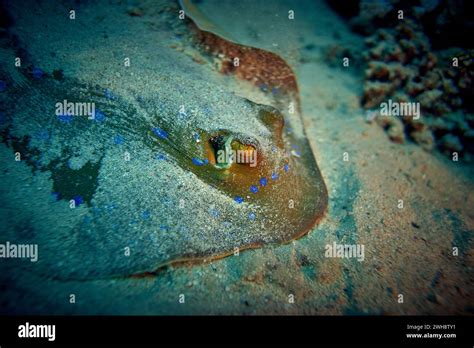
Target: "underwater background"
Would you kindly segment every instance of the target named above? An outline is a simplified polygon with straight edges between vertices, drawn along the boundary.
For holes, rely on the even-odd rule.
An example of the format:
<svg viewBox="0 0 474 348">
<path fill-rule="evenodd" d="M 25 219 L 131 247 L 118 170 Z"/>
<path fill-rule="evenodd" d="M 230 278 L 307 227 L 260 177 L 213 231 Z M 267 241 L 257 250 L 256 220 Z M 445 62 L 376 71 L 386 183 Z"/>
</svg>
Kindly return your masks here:
<svg viewBox="0 0 474 348">
<path fill-rule="evenodd" d="M 5 314 L 85 314 L 180 315 L 209 314 L 370 315 L 473 314 L 473 243 L 474 219 L 472 43 L 473 19 L 465 1 L 194 1 L 27 1 L 1 1 L 0 14 L 0 243 L 38 245 L 38 262 L 17 258 L 0 257 L 0 313 Z M 217 168 L 217 149 L 257 151 L 257 167 L 235 163 L 226 169 Z M 380 107 L 389 100 L 394 103 L 415 103 L 421 112 L 413 117 L 383 116 Z M 364 258 L 328 256 L 326 247 L 331 245 L 364 246 Z M 65 101 L 94 104 L 94 117 L 57 110 L 57 104 Z"/>
</svg>

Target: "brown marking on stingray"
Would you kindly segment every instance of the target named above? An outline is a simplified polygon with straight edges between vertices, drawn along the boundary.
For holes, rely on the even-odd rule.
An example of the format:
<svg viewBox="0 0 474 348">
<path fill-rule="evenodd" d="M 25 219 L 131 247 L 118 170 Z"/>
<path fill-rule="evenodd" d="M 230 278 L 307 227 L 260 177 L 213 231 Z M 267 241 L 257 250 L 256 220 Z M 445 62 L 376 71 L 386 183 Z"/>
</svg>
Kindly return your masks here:
<svg viewBox="0 0 474 348">
<path fill-rule="evenodd" d="M 194 23 L 190 25 L 194 32 L 195 37 L 201 48 L 215 56 L 222 57 L 222 62 L 220 71 L 225 74 L 234 74 L 239 78 L 250 82 L 258 87 L 265 84 L 269 89 L 276 88 L 286 92 L 298 95 L 298 86 L 293 72 L 291 68 L 282 58 L 271 52 L 256 48 L 244 46 L 225 40 L 214 34 L 206 31 L 200 30 Z M 239 66 L 234 66 L 234 58 L 239 58 Z"/>
<path fill-rule="evenodd" d="M 187 17 L 187 22 L 192 32 L 197 46 L 205 52 L 214 56 L 221 60 L 220 72 L 226 74 L 233 74 L 240 79 L 251 82 L 255 86 L 260 87 L 264 84 L 270 90 L 277 88 L 282 94 L 286 94 L 296 101 L 296 107 L 300 112 L 300 100 L 298 87 L 294 72 L 287 62 L 278 55 L 272 52 L 258 48 L 239 44 L 230 40 L 227 34 L 225 39 L 213 32 L 222 32 L 210 21 L 206 17 L 192 1 L 188 0 L 180 0 L 181 6 L 186 11 Z M 238 58 L 239 62 L 238 66 L 234 66 L 234 58 Z M 194 20 L 199 17 L 200 27 Z"/>
</svg>

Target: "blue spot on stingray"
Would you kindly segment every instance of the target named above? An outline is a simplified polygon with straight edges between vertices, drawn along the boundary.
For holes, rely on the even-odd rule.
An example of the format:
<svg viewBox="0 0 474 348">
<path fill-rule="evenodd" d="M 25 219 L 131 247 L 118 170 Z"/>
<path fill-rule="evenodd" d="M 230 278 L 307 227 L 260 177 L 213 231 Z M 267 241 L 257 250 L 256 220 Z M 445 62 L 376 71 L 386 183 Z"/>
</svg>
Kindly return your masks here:
<svg viewBox="0 0 474 348">
<path fill-rule="evenodd" d="M 288 172 L 289 170 L 289 165 L 287 164 L 285 164 L 284 167 L 285 172 Z"/>
<path fill-rule="evenodd" d="M 249 220 L 253 220 L 251 221 L 255 220 L 256 216 L 256 214 L 252 212 L 251 211 L 248 215 Z"/>
<path fill-rule="evenodd" d="M 275 96 L 279 94 L 280 90 L 279 88 L 275 87 L 273 87 L 272 90 L 272 94 Z"/>
<path fill-rule="evenodd" d="M 69 114 L 61 114 L 63 115 L 58 115 L 58 117 L 59 121 L 63 123 L 70 124 L 72 122 L 73 118 L 73 116 Z"/>
<path fill-rule="evenodd" d="M 120 145 L 124 143 L 124 139 L 121 135 L 117 134 L 118 135 L 115 135 L 114 139 L 114 143 L 118 145 Z"/>
<path fill-rule="evenodd" d="M 78 206 L 84 202 L 83 197 L 79 195 L 75 195 L 73 198 L 74 201 L 76 206 Z"/>
<path fill-rule="evenodd" d="M 179 111 L 178 113 L 178 117 L 180 120 L 184 120 L 188 118 L 188 116 L 186 112 L 184 111 Z"/>
<path fill-rule="evenodd" d="M 161 113 L 165 113 L 166 112 L 166 108 L 163 102 L 159 102 L 158 107 Z"/>
<path fill-rule="evenodd" d="M 161 225 L 160 228 L 160 230 L 167 231 L 169 231 L 170 227 L 165 225 Z"/>
<path fill-rule="evenodd" d="M 234 199 L 234 201 L 240 204 L 243 203 L 244 200 L 243 199 L 241 196 L 236 196 Z"/>
<path fill-rule="evenodd" d="M 115 100 L 116 98 L 114 94 L 108 89 L 105 89 L 104 91 L 104 95 L 107 99 L 111 100 Z"/>
<path fill-rule="evenodd" d="M 158 137 L 163 139 L 167 139 L 168 137 L 168 133 L 165 131 L 157 127 L 156 127 L 152 129 L 153 133 Z"/>
<path fill-rule="evenodd" d="M 250 186 L 250 191 L 253 193 L 257 193 L 259 190 L 257 186 L 253 185 Z"/>
<path fill-rule="evenodd" d="M 35 167 L 39 169 L 41 167 L 42 167 L 44 159 L 44 157 L 42 154 L 39 159 L 34 162 Z"/>
<path fill-rule="evenodd" d="M 36 132 L 35 136 L 38 140 L 42 140 L 44 141 L 49 139 L 50 138 L 50 134 L 47 130 L 43 129 Z"/>
<path fill-rule="evenodd" d="M 153 244 L 159 243 L 159 239 L 156 233 L 153 233 L 149 235 L 149 238 Z"/>
<path fill-rule="evenodd" d="M 204 160 L 197 158 L 193 157 L 192 159 L 192 163 L 195 165 L 200 166 L 202 166 L 209 163 L 208 159 L 202 159 Z"/>
<path fill-rule="evenodd" d="M 159 161 L 163 160 L 166 160 L 167 158 L 165 154 L 159 154 L 156 156 L 156 160 L 161 160 Z"/>
<path fill-rule="evenodd" d="M 198 133 L 193 133 L 193 138 L 195 141 L 199 141 L 200 139 L 200 137 Z"/>
<path fill-rule="evenodd" d="M 262 84 L 259 86 L 261 91 L 266 92 L 268 91 L 268 86 L 266 84 Z"/>
<path fill-rule="evenodd" d="M 207 105 L 206 104 L 203 108 L 203 111 L 205 115 L 210 117 L 211 116 L 212 116 L 213 111 L 211 106 Z"/>
<path fill-rule="evenodd" d="M 106 117 L 104 113 L 100 110 L 96 110 L 95 113 L 94 120 L 97 122 L 102 122 L 106 120 Z"/>
<path fill-rule="evenodd" d="M 40 68 L 34 67 L 36 68 L 33 68 L 32 74 L 35 79 L 40 79 L 43 75 L 44 74 L 42 70 Z"/>
<path fill-rule="evenodd" d="M 261 186 L 263 187 L 266 186 L 268 181 L 267 180 L 265 177 L 261 177 L 259 181 Z"/>
<path fill-rule="evenodd" d="M 180 226 L 179 229 L 180 232 L 185 233 L 186 233 L 186 234 L 182 236 L 186 239 L 190 239 L 189 233 L 188 235 L 187 232 L 189 232 L 189 228 L 185 226 Z"/>
<path fill-rule="evenodd" d="M 150 218 L 151 215 L 149 211 L 143 211 L 141 215 L 142 219 L 146 220 Z"/>
<path fill-rule="evenodd" d="M 161 198 L 159 199 L 162 204 L 169 206 L 174 205 L 174 203 L 170 198 L 166 196 L 161 196 L 163 197 L 159 197 Z"/>
<path fill-rule="evenodd" d="M 272 173 L 271 178 L 273 180 L 277 180 L 279 178 L 278 174 L 274 173 Z"/>
<path fill-rule="evenodd" d="M 220 214 L 218 210 L 211 208 L 210 208 L 208 212 L 209 212 L 210 215 L 214 218 L 220 217 L 219 216 Z"/>
<path fill-rule="evenodd" d="M 0 92 L 2 92 L 6 90 L 7 86 L 6 82 L 2 80 L 0 80 Z"/>
</svg>

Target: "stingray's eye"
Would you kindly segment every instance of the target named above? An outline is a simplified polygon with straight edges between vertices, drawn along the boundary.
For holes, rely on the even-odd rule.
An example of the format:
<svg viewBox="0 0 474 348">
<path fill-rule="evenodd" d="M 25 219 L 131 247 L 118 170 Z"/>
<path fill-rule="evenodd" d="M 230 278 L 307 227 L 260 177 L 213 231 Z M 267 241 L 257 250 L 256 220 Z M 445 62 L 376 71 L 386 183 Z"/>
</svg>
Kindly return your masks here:
<svg viewBox="0 0 474 348">
<path fill-rule="evenodd" d="M 234 163 L 243 165 L 247 165 L 256 166 L 257 164 L 257 150 L 255 145 L 248 143 L 243 143 L 239 140 L 232 140 L 231 146 L 234 156 Z"/>
<path fill-rule="evenodd" d="M 209 141 L 212 150 L 211 157 L 211 163 L 213 163 L 217 169 L 228 169 L 232 164 L 232 159 L 231 157 L 232 153 L 231 149 L 231 145 L 233 138 L 231 135 L 223 134 L 219 134 L 210 138 Z"/>
<path fill-rule="evenodd" d="M 257 147 L 254 142 L 248 140 L 244 140 L 239 137 L 235 137 L 229 134 L 219 134 L 210 138 L 209 142 L 212 152 L 210 158 L 211 161 L 217 169 L 229 169 L 233 164 L 248 165 L 254 168 L 257 164 Z"/>
</svg>

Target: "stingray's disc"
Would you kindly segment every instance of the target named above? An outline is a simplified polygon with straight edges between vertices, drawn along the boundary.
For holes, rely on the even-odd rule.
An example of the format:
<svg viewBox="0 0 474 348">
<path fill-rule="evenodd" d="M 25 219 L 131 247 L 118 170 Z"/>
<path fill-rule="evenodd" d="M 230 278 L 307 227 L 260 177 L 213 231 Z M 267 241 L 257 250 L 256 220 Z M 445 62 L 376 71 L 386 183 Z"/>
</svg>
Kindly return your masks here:
<svg viewBox="0 0 474 348">
<path fill-rule="evenodd" d="M 209 66 L 198 66 L 194 72 L 177 68 L 173 73 L 142 74 L 138 78 L 154 88 L 140 89 L 131 84 L 111 94 L 105 87 L 67 77 L 58 80 L 50 71 L 38 78 L 27 69 L 5 66 L 0 73 L 8 87 L 2 94 L 2 112 L 0 156 L 2 163 L 0 196 L 2 221 L 0 234 L 3 240 L 39 244 L 39 257 L 34 269 L 40 274 L 62 279 L 84 279 L 135 274 L 154 270 L 163 265 L 178 261 L 206 259 L 229 255 L 235 250 L 289 241 L 307 232 L 323 214 L 327 204 L 326 188 L 305 136 L 297 105 L 293 116 L 278 107 L 294 100 L 297 104 L 297 87 L 292 75 L 287 81 L 279 80 L 280 88 L 286 91 L 273 105 L 261 105 L 223 89 L 213 78 Z M 286 65 L 277 55 L 228 42 L 230 48 L 246 51 L 248 55 L 268 58 L 255 62 L 255 68 L 265 71 L 276 63 Z M 77 109 L 69 110 L 67 102 L 95 103 L 95 117 L 73 116 Z M 2 42 L 1 59 L 13 61 L 16 55 L 9 42 Z M 224 150 L 241 156 L 237 162 L 220 156 Z M 156 43 L 164 56 L 180 54 Z M 13 160 L 20 153 L 20 161 Z"/>
</svg>

